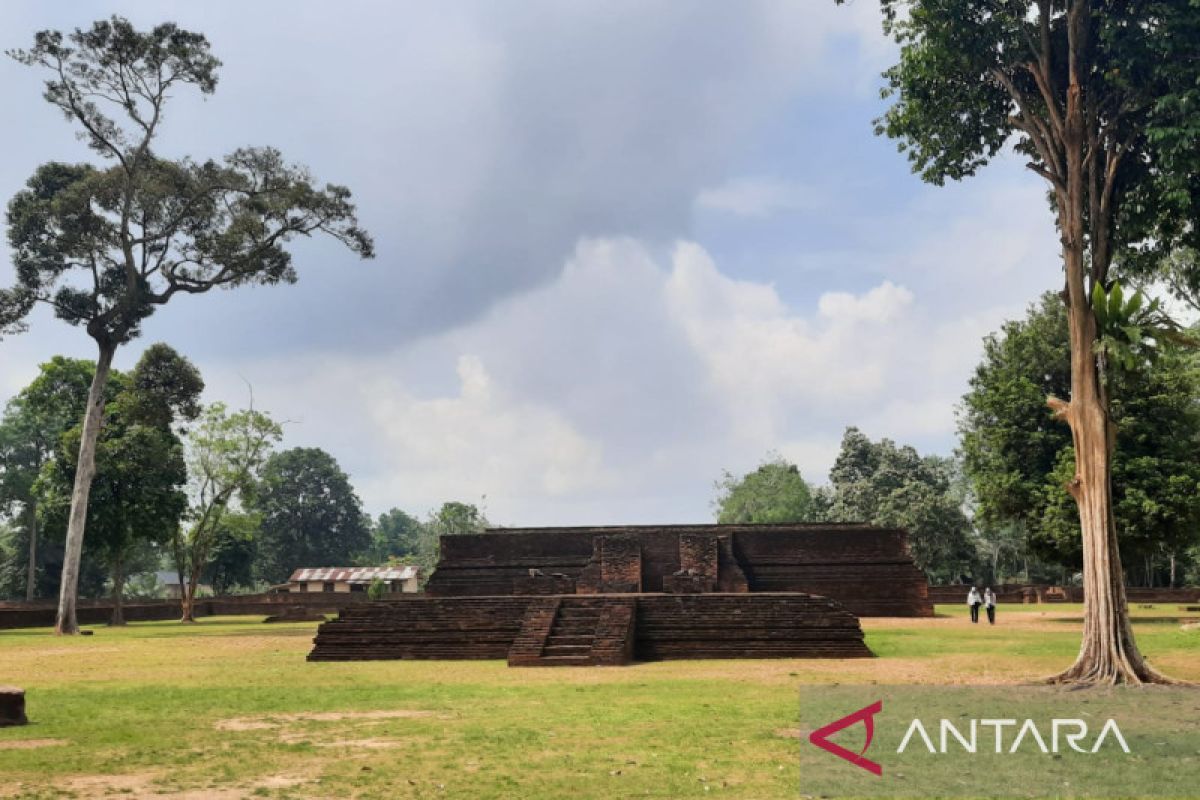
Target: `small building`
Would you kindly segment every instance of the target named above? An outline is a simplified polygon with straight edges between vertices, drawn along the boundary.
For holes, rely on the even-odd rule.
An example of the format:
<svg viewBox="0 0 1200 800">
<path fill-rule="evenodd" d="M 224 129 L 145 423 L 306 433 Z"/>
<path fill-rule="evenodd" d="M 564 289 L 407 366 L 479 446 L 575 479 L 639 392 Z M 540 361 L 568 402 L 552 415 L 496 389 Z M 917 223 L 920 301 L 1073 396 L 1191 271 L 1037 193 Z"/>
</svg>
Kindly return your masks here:
<svg viewBox="0 0 1200 800">
<path fill-rule="evenodd" d="M 286 591 L 290 593 L 335 593 L 366 592 L 369 586 L 377 580 L 383 581 L 389 593 L 415 593 L 419 591 L 420 568 L 416 566 L 407 565 L 390 567 L 330 567 L 297 569 L 289 578 Z"/>
</svg>

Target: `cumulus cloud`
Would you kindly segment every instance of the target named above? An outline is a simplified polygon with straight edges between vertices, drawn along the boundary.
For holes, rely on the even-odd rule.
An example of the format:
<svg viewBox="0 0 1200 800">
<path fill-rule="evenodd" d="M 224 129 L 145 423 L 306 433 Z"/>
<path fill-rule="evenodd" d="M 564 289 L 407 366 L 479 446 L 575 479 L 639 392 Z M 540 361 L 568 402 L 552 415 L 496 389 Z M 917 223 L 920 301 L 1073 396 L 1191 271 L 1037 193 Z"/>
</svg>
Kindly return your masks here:
<svg viewBox="0 0 1200 800">
<path fill-rule="evenodd" d="M 823 479 L 847 423 L 944 453 L 952 444 L 953 409 L 985 334 L 1053 281 L 1054 241 L 1039 187 L 1002 170 L 961 187 L 922 190 L 887 144 L 870 139 L 879 73 L 894 51 L 879 33 L 878 4 L 754 2 L 703 7 L 663 2 L 414 5 L 293 2 L 281 27 L 279 3 L 148 5 L 118 0 L 107 4 L 3 4 L 0 25 L 18 47 L 39 27 L 70 28 L 117 11 L 146 26 L 167 17 L 208 34 L 225 65 L 219 92 L 205 103 L 182 94 L 171 110 L 162 152 L 210 156 L 249 143 L 273 143 L 320 176 L 349 184 L 380 247 L 378 261 L 362 265 L 328 242 L 298 242 L 299 285 L 183 298 L 148 322 L 145 341 L 166 340 L 199 363 L 213 398 L 237 404 L 252 383 L 257 405 L 288 421 L 287 444 L 326 447 L 353 477 L 371 511 L 397 506 L 421 513 L 448 499 L 487 500 L 492 519 L 513 524 L 705 520 L 713 481 L 723 469 L 749 470 L 772 448 L 798 462 L 809 479 Z M 22 124 L 1 134 L 0 195 L 10 196 L 42 160 L 91 157 L 39 97 L 38 78 L 10 60 L 0 60 L 0 79 Z M 30 335 L 0 344 L 0 392 L 14 392 L 53 353 L 92 357 L 85 335 L 41 314 Z M 133 366 L 136 343 L 119 354 L 118 367 Z M 10 280 L 6 252 L 0 243 L 0 284 Z"/>
<path fill-rule="evenodd" d="M 748 470 L 770 449 L 796 461 L 810 480 L 824 480 L 845 425 L 858 424 L 874 436 L 891 436 L 902 441 L 947 441 L 954 427 L 952 407 L 977 356 L 980 335 L 999 321 L 982 312 L 942 319 L 914 291 L 886 280 L 861 292 L 824 292 L 806 304 L 789 303 L 768 283 L 732 278 L 698 243 L 683 241 L 664 251 L 635 238 L 582 240 L 552 283 L 505 301 L 475 322 L 384 354 L 245 368 L 267 378 L 262 407 L 321 409 L 288 431 L 289 442 L 319 444 L 339 453 L 372 510 L 397 505 L 420 513 L 449 498 L 476 500 L 485 495 L 491 518 L 506 524 L 705 520 L 713 481 L 723 469 Z M 233 379 L 217 379 L 216 387 L 234 387 Z M 967 337 L 973 345 L 944 345 Z"/>
<path fill-rule="evenodd" d="M 502 498 L 525 494 L 553 497 L 574 492 L 600 490 L 612 478 L 602 473 L 603 445 L 583 436 L 555 410 L 510 397 L 504 387 L 496 385 L 478 356 L 463 354 L 457 360 L 456 370 L 461 385 L 456 395 L 423 399 L 410 395 L 394 383 L 385 380 L 367 381 L 363 388 L 369 422 L 391 452 L 401 454 L 386 477 L 369 482 L 364 488 L 372 494 L 386 492 L 427 497 L 432 504 L 437 497 L 473 497 L 476 492 Z"/>
</svg>

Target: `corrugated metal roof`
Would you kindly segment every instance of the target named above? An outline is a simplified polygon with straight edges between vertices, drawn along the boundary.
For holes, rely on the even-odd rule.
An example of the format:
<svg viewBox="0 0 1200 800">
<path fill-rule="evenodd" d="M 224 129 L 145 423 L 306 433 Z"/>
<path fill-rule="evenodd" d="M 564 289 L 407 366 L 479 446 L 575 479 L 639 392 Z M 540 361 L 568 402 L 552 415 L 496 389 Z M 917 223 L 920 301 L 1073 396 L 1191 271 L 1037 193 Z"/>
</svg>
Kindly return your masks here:
<svg viewBox="0 0 1200 800">
<path fill-rule="evenodd" d="M 346 567 L 304 568 L 298 569 L 289 577 L 289 582 L 326 581 L 358 583 L 369 583 L 377 579 L 387 582 L 399 580 L 403 581 L 417 576 L 420 568 L 410 565 L 396 567 Z"/>
</svg>

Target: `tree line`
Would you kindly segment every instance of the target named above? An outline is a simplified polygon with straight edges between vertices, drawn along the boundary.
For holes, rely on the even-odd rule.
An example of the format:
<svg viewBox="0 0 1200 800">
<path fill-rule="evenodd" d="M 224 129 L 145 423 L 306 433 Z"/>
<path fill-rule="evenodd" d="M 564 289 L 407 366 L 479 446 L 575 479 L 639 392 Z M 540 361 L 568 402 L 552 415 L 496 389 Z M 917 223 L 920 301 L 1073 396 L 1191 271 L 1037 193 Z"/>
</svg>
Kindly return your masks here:
<svg viewBox="0 0 1200 800">
<path fill-rule="evenodd" d="M 128 373 L 111 370 L 95 459 L 96 467 L 80 569 L 81 594 L 112 597 L 114 623 L 122 624 L 122 605 L 131 577 L 140 582 L 131 591 L 145 595 L 155 590 L 147 575 L 161 569 L 176 573 L 181 587 L 182 620 L 193 619 L 192 607 L 202 585 L 220 593 L 264 588 L 285 581 L 295 568 L 413 563 L 430 569 L 436 561 L 438 535 L 483 530 L 489 523 L 476 505 L 449 501 L 422 521 L 396 508 L 372 520 L 334 456 L 318 448 L 277 449 L 283 429 L 268 413 L 251 407 L 234 411 L 222 403 L 201 404 L 204 382 L 194 365 L 167 345 L 153 344 Z M 58 594 L 81 434 L 80 420 L 97 365 L 89 360 L 56 357 L 41 365 L 37 377 L 8 401 L 0 421 L 0 598 L 31 600 Z"/>
<path fill-rule="evenodd" d="M 1010 322 L 984 340 L 984 355 L 958 408 L 959 447 L 952 457 L 925 455 L 887 439 L 873 441 L 856 428 L 847 428 L 826 485 L 809 484 L 796 466 L 776 454 L 742 477 L 726 472 L 717 483 L 714 505 L 719 523 L 861 522 L 906 528 L 915 561 L 934 583 L 988 582 L 1076 583 L 1081 578 L 1082 556 L 1078 514 L 1071 496 L 1062 489 L 1076 469 L 1071 431 L 1054 420 L 1045 396 L 1067 392 L 1071 375 L 1067 313 L 1058 295 L 1047 294 L 1030 307 L 1025 318 Z M 1140 586 L 1200 585 L 1200 408 L 1200 354 L 1192 348 L 1162 346 L 1157 353 L 1114 375 L 1113 417 L 1117 423 L 1112 485 L 1117 539 L 1127 584 Z"/>
</svg>

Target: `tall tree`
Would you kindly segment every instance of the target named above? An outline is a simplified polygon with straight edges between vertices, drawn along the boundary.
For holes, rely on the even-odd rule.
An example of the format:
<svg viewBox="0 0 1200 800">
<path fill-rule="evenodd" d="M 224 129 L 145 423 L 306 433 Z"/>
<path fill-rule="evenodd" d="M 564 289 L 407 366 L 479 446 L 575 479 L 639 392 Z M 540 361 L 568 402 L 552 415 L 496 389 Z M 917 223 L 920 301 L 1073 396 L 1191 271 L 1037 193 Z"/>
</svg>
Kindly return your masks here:
<svg viewBox="0 0 1200 800">
<path fill-rule="evenodd" d="M 88 511 L 89 549 L 103 560 L 110 572 L 113 606 L 111 625 L 123 625 L 124 584 L 134 555 L 150 544 L 165 544 L 177 528 L 188 501 L 183 490 L 187 478 L 182 444 L 173 426 L 193 420 L 199 413 L 198 399 L 204 385 L 195 367 L 166 344 L 155 344 L 148 347 L 131 373 L 115 381 L 121 388 L 106 406 L 104 422 L 96 447 L 96 472 Z M 47 518 L 55 529 L 66 530 L 81 429 L 77 425 L 63 437 L 60 456 L 45 469 L 37 483 Z"/>
<path fill-rule="evenodd" d="M 914 448 L 897 445 L 887 438 L 874 443 L 856 428 L 850 427 L 844 434 L 840 452 L 830 473 L 832 489 L 827 515 L 831 520 L 899 527 L 907 529 L 914 562 L 932 579 L 940 581 L 952 580 L 971 571 L 974 552 L 967 535 L 971 527 L 962 508 L 963 502 L 950 480 L 951 468 L 942 458 L 920 456 Z"/>
<path fill-rule="evenodd" d="M 960 409 L 959 426 L 965 467 L 971 479 L 979 520 L 986 526 L 1016 526 L 1025 531 L 1034 554 L 1075 571 L 1082 566 L 1082 551 L 1072 499 L 1060 490 L 1076 469 L 1070 431 L 1054 422 L 1044 404 L 1046 395 L 1059 396 L 1069 391 L 1069 332 L 1066 309 L 1055 295 L 1048 294 L 1030 308 L 1024 319 L 1006 323 L 1000 332 L 985 339 L 983 360 L 974 373 Z M 1166 345 L 1152 361 L 1136 362 L 1133 370 L 1109 367 L 1113 398 L 1110 410 L 1116 432 L 1112 484 L 1115 521 L 1122 562 L 1140 563 L 1159 554 L 1182 554 L 1200 530 L 1200 465 L 1194 455 L 1200 444 L 1200 363 L 1195 353 Z"/>
<path fill-rule="evenodd" d="M 719 494 L 714 502 L 717 512 L 717 521 L 721 524 L 754 523 L 752 524 L 802 522 L 814 519 L 814 505 L 810 488 L 801 475 L 798 467 L 775 454 L 766 460 L 755 470 L 739 478 L 726 471 L 715 486 Z"/>
<path fill-rule="evenodd" d="M 252 504 L 259 472 L 282 433 L 280 426 L 263 413 L 251 409 L 230 413 L 222 403 L 215 403 L 204 409 L 197 424 L 189 430 L 186 439 L 186 460 L 188 472 L 190 502 L 187 524 L 180 528 L 171 545 L 181 584 L 181 622 L 195 622 L 194 607 L 200 577 L 209 567 L 213 549 L 224 526 L 226 515 Z"/>
<path fill-rule="evenodd" d="M 1010 142 L 1046 184 L 1062 245 L 1063 291 L 1070 332 L 1071 378 L 1069 399 L 1051 396 L 1047 403 L 1072 432 L 1076 470 L 1065 486 L 1077 505 L 1080 521 L 1086 596 L 1082 642 L 1077 661 L 1053 679 L 1062 682 L 1140 682 L 1166 680 L 1147 665 L 1138 650 L 1129 621 L 1113 513 L 1111 478 L 1115 433 L 1104 376 L 1106 353 L 1095 345 L 1105 335 L 1093 310 L 1096 289 L 1106 290 L 1117 273 L 1152 269 L 1167 252 L 1199 242 L 1200 150 L 1195 147 L 1195 130 L 1200 121 L 1200 11 L 1192 1 L 1116 2 L 1102 0 L 881 0 L 886 29 L 900 45 L 900 61 L 885 73 L 891 103 L 876 130 L 901 141 L 916 172 L 934 185 L 971 176 Z"/>
<path fill-rule="evenodd" d="M 214 536 L 207 567 L 204 573 L 204 581 L 209 584 L 217 595 L 228 594 L 234 587 L 254 585 L 255 580 L 254 570 L 261 527 L 261 518 L 257 513 L 227 512 L 222 516 Z"/>
<path fill-rule="evenodd" d="M 422 528 L 421 521 L 396 507 L 378 516 L 372 528 L 372 559 L 381 565 L 392 558 L 415 557 L 419 551 Z"/>
<path fill-rule="evenodd" d="M 11 513 L 18 508 L 25 524 L 22 538 L 26 555 L 24 577 L 25 599 L 30 602 L 37 594 L 39 554 L 39 513 L 34 484 L 44 467 L 59 450 L 62 435 L 77 423 L 84 410 L 94 367 L 91 362 L 57 356 L 40 366 L 38 376 L 9 402 L 0 425 L 0 508 Z"/>
<path fill-rule="evenodd" d="M 32 48 L 9 53 L 19 62 L 48 72 L 44 98 L 78 127 L 84 140 L 102 159 L 101 165 L 48 163 L 41 166 L 8 205 L 8 234 L 16 268 L 16 285 L 0 291 L 0 334 L 24 330 L 24 319 L 38 302 L 51 306 L 59 319 L 84 328 L 97 346 L 98 358 L 82 426 L 69 521 L 56 631 L 76 633 L 76 585 L 107 380 L 116 349 L 138 335 L 143 321 L 177 294 L 200 294 L 217 287 L 292 282 L 297 278 L 285 245 L 296 236 L 327 233 L 364 257 L 373 256 L 372 240 L 358 225 L 348 189 L 334 185 L 318 186 L 305 168 L 287 165 L 278 151 L 270 148 L 242 148 L 219 161 L 165 160 L 154 149 L 168 100 L 178 88 L 191 85 L 206 95 L 215 91 L 219 64 L 204 36 L 167 22 L 143 33 L 119 16 L 67 34 L 50 30 L 37 33 Z"/>
<path fill-rule="evenodd" d="M 271 583 L 285 582 L 294 569 L 305 567 L 343 566 L 366 554 L 371 543 L 368 521 L 348 478 L 331 455 L 319 448 L 295 448 L 272 455 L 265 464 L 255 494 L 254 507 L 261 519 L 261 532 L 258 547 L 257 574 Z"/>
</svg>

